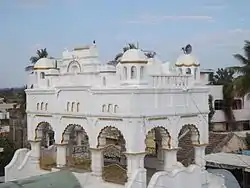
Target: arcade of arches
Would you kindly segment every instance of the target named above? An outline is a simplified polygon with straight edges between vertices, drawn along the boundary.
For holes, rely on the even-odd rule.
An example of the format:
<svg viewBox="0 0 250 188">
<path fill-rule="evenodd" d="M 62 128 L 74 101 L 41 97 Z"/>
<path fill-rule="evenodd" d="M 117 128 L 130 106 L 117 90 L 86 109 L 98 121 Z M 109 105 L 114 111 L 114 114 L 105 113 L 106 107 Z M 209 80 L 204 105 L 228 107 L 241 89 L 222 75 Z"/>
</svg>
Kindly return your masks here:
<svg viewBox="0 0 250 188">
<path fill-rule="evenodd" d="M 84 171 L 92 171 L 93 175 L 101 177 L 106 181 L 110 181 L 116 183 L 120 183 L 124 184 L 131 177 L 133 172 L 137 169 L 146 167 L 149 179 L 155 171 L 168 170 L 177 165 L 181 165 L 180 161 L 185 167 L 193 163 L 202 167 L 205 168 L 205 162 L 204 158 L 206 145 L 200 144 L 200 135 L 198 129 L 193 125 L 187 125 L 183 126 L 178 136 L 178 139 L 179 147 L 172 147 L 173 139 L 167 130 L 163 127 L 156 127 L 149 131 L 146 136 L 145 141 L 146 148 L 144 153 L 126 153 L 126 141 L 121 133 L 117 128 L 110 126 L 103 128 L 100 132 L 97 138 L 97 144 L 96 148 L 90 148 L 89 139 L 83 127 L 75 124 L 71 124 L 66 127 L 62 135 L 61 143 L 55 143 L 53 130 L 49 123 L 41 122 L 37 127 L 34 141 L 31 141 L 31 148 L 33 152 L 33 156 L 38 158 L 37 159 L 40 163 L 41 168 L 48 170 L 54 167 L 67 167 L 76 168 Z M 154 161 L 153 163 L 149 161 Z"/>
</svg>

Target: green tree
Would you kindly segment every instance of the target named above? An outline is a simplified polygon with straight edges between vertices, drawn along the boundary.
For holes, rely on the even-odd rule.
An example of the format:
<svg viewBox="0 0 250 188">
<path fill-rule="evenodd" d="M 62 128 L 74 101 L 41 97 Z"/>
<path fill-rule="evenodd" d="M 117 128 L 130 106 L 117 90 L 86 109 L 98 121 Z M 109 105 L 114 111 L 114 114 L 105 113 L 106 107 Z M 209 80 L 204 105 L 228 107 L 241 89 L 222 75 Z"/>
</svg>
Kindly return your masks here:
<svg viewBox="0 0 250 188">
<path fill-rule="evenodd" d="M 30 57 L 30 59 L 31 65 L 30 65 L 26 67 L 25 66 L 25 71 L 28 71 L 33 70 L 34 65 L 38 60 L 42 58 L 46 58 L 48 57 L 48 53 L 46 48 L 42 49 L 38 50 L 37 49 L 36 56 L 34 56 Z"/>
<path fill-rule="evenodd" d="M 0 138 L 0 148 L 3 148 L 3 152 L 0 152 L 0 171 L 2 172 L 4 171 L 4 167 L 10 162 L 14 154 L 16 148 L 15 147 L 14 143 L 10 141 L 7 137 L 8 136 L 1 135 Z"/>
<path fill-rule="evenodd" d="M 234 83 L 233 85 L 234 77 L 234 71 L 230 69 L 225 69 L 222 68 L 218 69 L 212 78 L 210 84 L 215 85 L 223 85 L 223 109 L 227 123 L 229 124 L 229 126 L 232 130 L 236 130 L 236 126 L 235 119 L 232 108 L 234 100 L 235 95 L 234 94 Z"/>
<path fill-rule="evenodd" d="M 239 66 L 228 67 L 231 70 L 240 75 L 234 80 L 234 85 L 237 96 L 242 97 L 249 93 L 250 91 L 250 52 L 250 41 L 248 41 L 246 40 L 243 48 L 244 52 L 244 56 L 240 54 L 235 54 L 234 57 L 239 61 L 241 65 Z"/>
</svg>

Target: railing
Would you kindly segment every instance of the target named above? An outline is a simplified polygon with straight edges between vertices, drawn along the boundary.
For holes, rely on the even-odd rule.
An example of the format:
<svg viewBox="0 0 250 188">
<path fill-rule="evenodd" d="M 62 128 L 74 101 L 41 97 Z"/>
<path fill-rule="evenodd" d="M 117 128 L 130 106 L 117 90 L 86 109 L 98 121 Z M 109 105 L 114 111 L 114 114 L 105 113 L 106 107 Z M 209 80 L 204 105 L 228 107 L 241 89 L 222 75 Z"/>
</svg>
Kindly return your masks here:
<svg viewBox="0 0 250 188">
<path fill-rule="evenodd" d="M 152 81 L 153 87 L 181 87 L 179 88 L 185 87 L 191 84 L 191 80 L 192 81 L 190 76 L 178 75 L 173 76 L 165 75 L 163 76 L 152 76 Z"/>
</svg>

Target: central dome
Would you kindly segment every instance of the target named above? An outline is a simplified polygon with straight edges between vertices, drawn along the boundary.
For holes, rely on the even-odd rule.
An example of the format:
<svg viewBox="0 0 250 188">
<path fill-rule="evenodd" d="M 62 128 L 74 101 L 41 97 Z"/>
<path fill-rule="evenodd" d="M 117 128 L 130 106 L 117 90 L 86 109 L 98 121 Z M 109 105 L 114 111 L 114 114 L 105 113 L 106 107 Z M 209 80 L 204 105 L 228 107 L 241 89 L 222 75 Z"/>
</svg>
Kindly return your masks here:
<svg viewBox="0 0 250 188">
<path fill-rule="evenodd" d="M 138 49 L 130 49 L 126 51 L 121 58 L 121 63 L 146 63 L 148 62 L 147 58 L 142 50 Z"/>
</svg>

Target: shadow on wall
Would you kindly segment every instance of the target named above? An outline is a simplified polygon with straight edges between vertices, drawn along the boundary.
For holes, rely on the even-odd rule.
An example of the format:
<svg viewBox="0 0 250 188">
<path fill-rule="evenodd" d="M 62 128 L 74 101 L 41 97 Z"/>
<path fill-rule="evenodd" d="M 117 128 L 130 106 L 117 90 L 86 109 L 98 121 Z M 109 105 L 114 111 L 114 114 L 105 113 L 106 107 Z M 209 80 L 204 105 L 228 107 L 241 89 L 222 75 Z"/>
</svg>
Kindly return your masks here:
<svg viewBox="0 0 250 188">
<path fill-rule="evenodd" d="M 227 188 L 241 188 L 237 180 L 234 175 L 230 172 L 226 170 L 222 169 L 209 169 L 208 167 L 207 171 L 213 174 L 218 175 L 223 175 L 225 179 L 225 184 Z"/>
</svg>

